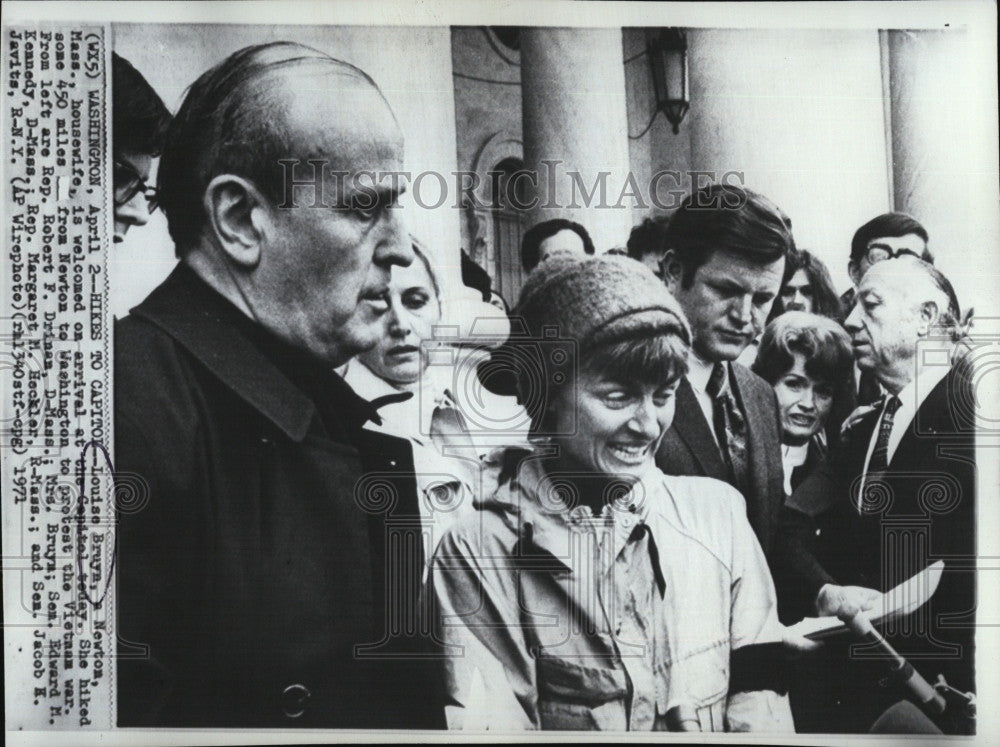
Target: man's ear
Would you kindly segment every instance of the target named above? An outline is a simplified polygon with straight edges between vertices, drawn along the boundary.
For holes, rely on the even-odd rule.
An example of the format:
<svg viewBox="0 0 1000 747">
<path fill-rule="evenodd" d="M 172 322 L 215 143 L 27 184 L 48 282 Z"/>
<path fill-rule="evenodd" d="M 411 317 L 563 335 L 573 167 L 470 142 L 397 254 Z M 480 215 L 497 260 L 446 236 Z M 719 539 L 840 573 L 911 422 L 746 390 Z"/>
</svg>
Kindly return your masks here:
<svg viewBox="0 0 1000 747">
<path fill-rule="evenodd" d="M 668 249 L 664 254 L 660 262 L 661 275 L 666 286 L 671 293 L 675 293 L 681 286 L 681 282 L 683 274 L 683 266 L 678 257 L 677 252 L 673 249 Z"/>
<path fill-rule="evenodd" d="M 919 312 L 921 323 L 919 333 L 922 337 L 928 335 L 937 324 L 940 313 L 937 303 L 933 301 L 926 301 L 919 306 Z"/>
<path fill-rule="evenodd" d="M 208 225 L 214 241 L 233 262 L 246 269 L 253 269 L 260 261 L 263 232 L 262 220 L 267 203 L 255 185 L 247 179 L 229 174 L 215 176 L 207 186 L 203 196 L 203 207 L 208 218 Z"/>
<path fill-rule="evenodd" d="M 861 278 L 860 268 L 857 262 L 853 260 L 849 260 L 848 267 L 848 274 L 855 288 L 859 286 Z"/>
</svg>

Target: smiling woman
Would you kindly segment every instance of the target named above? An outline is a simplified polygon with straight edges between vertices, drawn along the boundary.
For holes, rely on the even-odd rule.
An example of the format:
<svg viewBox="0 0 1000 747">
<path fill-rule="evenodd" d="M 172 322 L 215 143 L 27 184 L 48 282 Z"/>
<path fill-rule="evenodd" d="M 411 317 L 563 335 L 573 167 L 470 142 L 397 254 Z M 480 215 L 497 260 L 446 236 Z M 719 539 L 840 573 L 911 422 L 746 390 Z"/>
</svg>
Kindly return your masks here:
<svg viewBox="0 0 1000 747">
<path fill-rule="evenodd" d="M 752 676 L 740 662 L 756 644 L 779 642 L 785 635 L 777 620 L 774 590 L 762 552 L 748 523 L 743 498 L 727 484 L 709 478 L 664 476 L 653 457 L 673 419 L 675 386 L 686 371 L 691 334 L 679 306 L 659 279 L 640 263 L 626 257 L 560 254 L 545 261 L 529 276 L 514 314 L 522 318 L 531 336 L 514 341 L 520 352 L 519 394 L 532 416 L 532 449 L 501 449 L 491 456 L 479 512 L 456 523 L 439 544 L 429 583 L 438 606 L 438 633 L 448 649 L 459 653 L 446 666 L 450 728 L 792 731 L 791 715 L 777 683 Z"/>
</svg>

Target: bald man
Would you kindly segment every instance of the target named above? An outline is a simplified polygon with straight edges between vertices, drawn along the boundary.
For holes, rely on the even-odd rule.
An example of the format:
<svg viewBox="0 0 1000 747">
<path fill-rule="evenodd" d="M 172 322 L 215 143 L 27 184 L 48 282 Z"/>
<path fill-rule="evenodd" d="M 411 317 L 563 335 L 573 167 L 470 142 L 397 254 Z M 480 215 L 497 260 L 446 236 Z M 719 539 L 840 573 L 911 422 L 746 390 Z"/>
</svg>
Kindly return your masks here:
<svg viewBox="0 0 1000 747">
<path fill-rule="evenodd" d="M 934 598 L 909 618 L 907 625 L 886 628 L 892 643 L 930 682 L 943 673 L 950 684 L 963 691 L 975 690 L 973 658 L 975 594 L 975 471 L 973 397 L 968 360 L 961 358 L 961 310 L 949 280 L 929 263 L 915 257 L 899 257 L 874 264 L 860 281 L 855 307 L 845 323 L 859 368 L 874 373 L 887 395 L 847 431 L 844 444 L 793 493 L 783 517 L 781 551 L 787 555 L 780 567 L 791 570 L 792 577 L 777 580 L 785 609 L 808 615 L 839 615 L 845 618 L 862 609 L 871 608 L 878 593 L 892 588 L 936 560 L 943 559 L 947 567 Z M 906 694 L 899 686 L 883 688 L 876 683 L 886 675 L 886 663 L 856 650 L 850 662 L 845 647 L 830 646 L 825 653 L 824 677 L 812 677 L 798 701 L 796 726 L 807 731 L 865 731 L 889 704 Z"/>
<path fill-rule="evenodd" d="M 423 559 L 411 453 L 407 442 L 363 428 L 378 415 L 333 370 L 376 343 L 377 330 L 367 318 L 384 299 L 393 265 L 408 265 L 414 257 L 394 191 L 371 177 L 403 167 L 403 138 L 393 113 L 375 83 L 360 69 L 302 45 L 281 42 L 241 49 L 194 81 L 167 134 L 159 172 L 159 194 L 180 261 L 173 273 L 116 327 L 116 463 L 119 473 L 137 476 L 143 491 L 133 510 L 118 516 L 119 726 L 414 728 L 443 727 L 443 707 L 436 697 L 434 664 L 428 661 L 429 636 L 420 637 L 417 602 Z"/>
</svg>

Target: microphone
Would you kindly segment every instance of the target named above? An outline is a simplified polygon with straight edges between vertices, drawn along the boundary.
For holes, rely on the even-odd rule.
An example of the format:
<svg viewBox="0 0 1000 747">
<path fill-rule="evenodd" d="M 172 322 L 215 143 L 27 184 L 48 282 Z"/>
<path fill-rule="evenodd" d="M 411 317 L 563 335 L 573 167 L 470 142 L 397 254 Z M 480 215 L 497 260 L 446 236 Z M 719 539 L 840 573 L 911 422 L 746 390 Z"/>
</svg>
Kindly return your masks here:
<svg viewBox="0 0 1000 747">
<path fill-rule="evenodd" d="M 904 686 L 915 699 L 924 711 L 932 716 L 941 716 L 946 708 L 946 703 L 942 695 L 929 684 L 913 667 L 909 662 L 898 653 L 874 627 L 866 615 L 860 610 L 847 624 L 854 633 L 865 641 L 878 647 L 891 658 L 890 677 Z"/>
<path fill-rule="evenodd" d="M 868 733 L 879 734 L 944 734 L 941 730 L 923 713 L 912 703 L 908 701 L 901 701 L 888 708 L 874 723 Z"/>
</svg>

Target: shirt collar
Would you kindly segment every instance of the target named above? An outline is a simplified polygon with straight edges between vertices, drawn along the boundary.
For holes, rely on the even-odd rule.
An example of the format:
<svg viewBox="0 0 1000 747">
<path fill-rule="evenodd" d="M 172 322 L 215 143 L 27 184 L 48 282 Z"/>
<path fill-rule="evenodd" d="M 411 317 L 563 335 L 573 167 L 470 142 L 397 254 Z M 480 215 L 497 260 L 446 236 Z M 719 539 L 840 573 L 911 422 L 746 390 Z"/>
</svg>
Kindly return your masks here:
<svg viewBox="0 0 1000 747">
<path fill-rule="evenodd" d="M 783 458 L 790 466 L 799 466 L 805 463 L 810 445 L 810 442 L 799 445 L 783 445 Z"/>
<path fill-rule="evenodd" d="M 516 504 L 520 535 L 525 537 L 525 525 L 531 525 L 530 534 L 533 543 L 571 569 L 573 556 L 573 536 L 585 532 L 613 532 L 614 544 L 610 559 L 617 558 L 636 525 L 646 521 L 652 504 L 659 499 L 657 491 L 662 489 L 662 473 L 654 466 L 650 467 L 621 502 L 620 506 L 634 505 L 634 511 L 606 506 L 601 516 L 594 516 L 588 506 L 576 506 L 568 510 L 558 505 L 552 498 L 551 479 L 543 465 L 545 458 L 529 456 L 521 461 L 514 481 L 505 486 L 516 494 L 510 496 Z"/>
<path fill-rule="evenodd" d="M 388 382 L 377 375 L 359 360 L 355 359 L 348 363 L 342 375 L 344 379 L 359 396 L 369 401 L 384 396 L 398 394 L 402 392 Z"/>
<path fill-rule="evenodd" d="M 897 395 L 900 401 L 900 408 L 908 413 L 915 413 L 938 384 L 943 380 L 950 370 L 950 366 L 940 365 L 938 366 L 923 366 L 918 369 L 915 376 Z"/>
<path fill-rule="evenodd" d="M 689 357 L 688 381 L 696 392 L 705 393 L 711 375 L 716 364 L 712 362 L 705 361 L 692 351 Z"/>
</svg>

